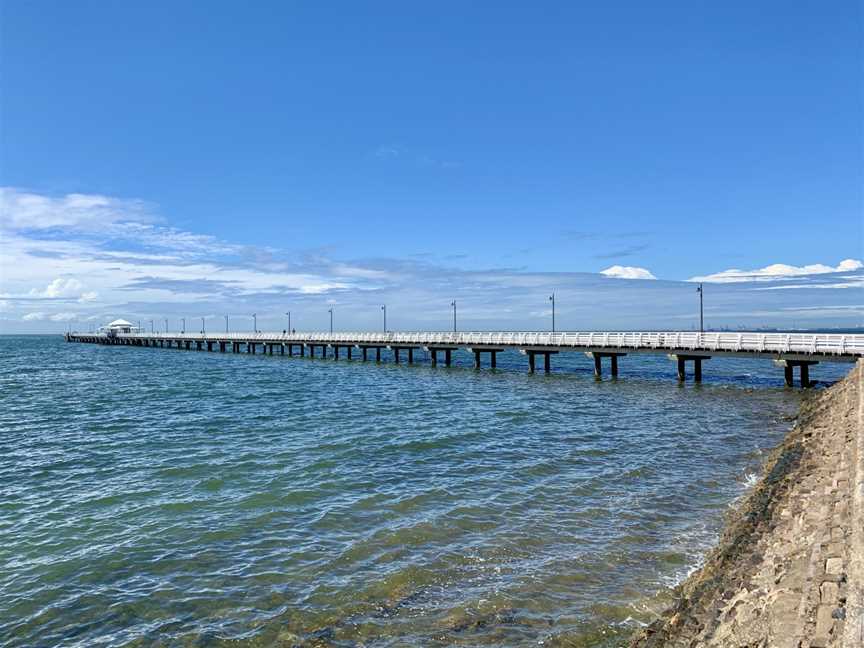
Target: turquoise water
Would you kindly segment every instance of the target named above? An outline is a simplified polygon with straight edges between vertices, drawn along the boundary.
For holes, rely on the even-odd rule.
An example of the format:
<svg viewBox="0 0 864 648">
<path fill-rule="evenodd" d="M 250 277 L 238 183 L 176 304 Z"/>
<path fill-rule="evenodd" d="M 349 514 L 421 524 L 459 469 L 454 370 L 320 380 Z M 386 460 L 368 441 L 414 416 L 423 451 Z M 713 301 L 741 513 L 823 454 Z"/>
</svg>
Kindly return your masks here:
<svg viewBox="0 0 864 648">
<path fill-rule="evenodd" d="M 466 353 L 455 368 L 348 362 L 65 343 L 58 337 L 5 337 L 0 345 L 0 645 L 343 646 L 480 645 L 615 646 L 668 601 L 668 588 L 689 572 L 717 536 L 724 510 L 743 492 L 765 449 L 779 442 L 799 404 L 801 391 L 782 388 L 782 372 L 767 361 L 713 360 L 705 364 L 705 384 L 677 386 L 672 362 L 660 357 L 622 358 L 620 380 L 595 382 L 590 361 L 580 354 L 553 358 L 554 374 L 526 375 L 524 356 L 503 354 L 497 371 L 473 371 Z M 814 368 L 815 379 L 836 380 L 849 366 L 825 364 Z"/>
</svg>

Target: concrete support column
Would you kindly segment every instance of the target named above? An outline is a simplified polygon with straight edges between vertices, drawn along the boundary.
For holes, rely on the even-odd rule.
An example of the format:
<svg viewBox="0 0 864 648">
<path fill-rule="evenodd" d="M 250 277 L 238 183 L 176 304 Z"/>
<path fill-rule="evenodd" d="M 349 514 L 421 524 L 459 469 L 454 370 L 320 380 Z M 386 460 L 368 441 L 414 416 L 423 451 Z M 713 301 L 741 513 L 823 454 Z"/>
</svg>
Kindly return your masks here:
<svg viewBox="0 0 864 648">
<path fill-rule="evenodd" d="M 494 370 L 497 366 L 497 351 L 491 351 L 490 354 L 490 367 Z"/>
<path fill-rule="evenodd" d="M 480 367 L 480 351 L 475 349 L 474 352 L 474 369 L 479 369 Z"/>
<path fill-rule="evenodd" d="M 305 357 L 306 344 L 300 344 L 299 347 L 300 355 L 301 357 Z"/>
<path fill-rule="evenodd" d="M 340 360 L 339 359 L 339 348 L 341 348 L 337 345 L 333 347 L 333 359 L 336 361 Z"/>
<path fill-rule="evenodd" d="M 809 375 L 809 367 L 818 363 L 817 361 L 800 359 L 780 359 L 774 361 L 777 366 L 783 367 L 784 371 L 784 382 L 787 387 L 792 387 L 794 384 L 794 368 L 798 367 L 800 379 L 800 387 L 806 388 L 811 386 Z"/>
<path fill-rule="evenodd" d="M 702 378 L 702 361 L 710 360 L 710 356 L 673 354 L 667 356 L 676 362 L 677 366 L 677 376 L 678 380 L 683 382 L 686 378 L 686 361 L 693 361 L 694 382 L 701 382 Z"/>
<path fill-rule="evenodd" d="M 437 367 L 437 350 L 433 348 L 431 349 L 430 350 L 430 354 L 431 366 L 433 367 Z"/>
<path fill-rule="evenodd" d="M 549 353 L 545 353 L 544 358 L 544 372 L 548 374 L 551 370 L 551 354 Z"/>
<path fill-rule="evenodd" d="M 361 349 L 362 355 L 362 361 L 365 362 L 367 361 L 367 355 L 368 350 L 367 347 L 362 347 L 362 351 Z"/>
<path fill-rule="evenodd" d="M 352 348 L 353 347 L 349 346 L 347 348 L 347 358 L 348 360 L 352 360 Z"/>
<path fill-rule="evenodd" d="M 446 367 L 450 367 L 452 363 L 452 350 L 450 349 L 446 349 L 445 352 L 445 365 Z"/>
<path fill-rule="evenodd" d="M 414 349 L 409 347 L 407 350 L 408 352 L 408 364 L 412 364 L 414 360 L 413 357 L 413 353 Z"/>
<path fill-rule="evenodd" d="M 284 356 L 285 354 L 285 344 L 283 343 L 281 344 L 280 345 L 280 355 Z"/>
<path fill-rule="evenodd" d="M 399 364 L 400 360 L 400 349 L 397 347 L 392 348 L 392 349 L 394 356 L 394 360 L 395 364 Z"/>
<path fill-rule="evenodd" d="M 593 361 L 594 359 L 594 375 L 598 378 L 602 377 L 602 356 L 598 354 L 594 354 Z"/>
<path fill-rule="evenodd" d="M 191 346 L 191 341 L 185 341 L 185 348 L 186 350 L 190 350 Z"/>
<path fill-rule="evenodd" d="M 213 348 L 213 342 L 209 341 L 207 343 L 207 350 L 208 352 L 212 352 Z"/>
<path fill-rule="evenodd" d="M 618 356 L 614 354 L 611 358 L 611 374 L 613 378 L 618 378 Z"/>
<path fill-rule="evenodd" d="M 529 373 L 533 374 L 535 371 L 535 354 L 532 350 L 528 352 L 529 368 Z"/>
<path fill-rule="evenodd" d="M 380 347 L 376 347 L 376 362 L 381 362 L 381 349 Z"/>
</svg>

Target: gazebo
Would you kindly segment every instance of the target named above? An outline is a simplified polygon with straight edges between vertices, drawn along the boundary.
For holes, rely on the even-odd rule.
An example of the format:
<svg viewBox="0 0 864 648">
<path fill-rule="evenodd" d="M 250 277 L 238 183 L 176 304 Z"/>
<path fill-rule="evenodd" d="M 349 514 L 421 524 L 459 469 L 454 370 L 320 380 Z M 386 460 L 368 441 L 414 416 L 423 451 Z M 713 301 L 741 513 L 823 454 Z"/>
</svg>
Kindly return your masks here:
<svg viewBox="0 0 864 648">
<path fill-rule="evenodd" d="M 133 324 L 123 319 L 117 319 L 100 328 L 100 332 L 105 332 L 109 334 L 130 333 L 137 330 L 137 327 L 133 326 Z"/>
</svg>

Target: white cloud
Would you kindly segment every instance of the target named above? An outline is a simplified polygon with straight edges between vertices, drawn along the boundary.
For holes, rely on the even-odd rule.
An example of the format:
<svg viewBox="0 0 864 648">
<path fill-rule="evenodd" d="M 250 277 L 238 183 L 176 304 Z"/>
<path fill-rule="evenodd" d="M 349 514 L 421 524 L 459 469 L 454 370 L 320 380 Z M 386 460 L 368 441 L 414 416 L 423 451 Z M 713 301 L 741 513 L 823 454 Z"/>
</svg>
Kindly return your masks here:
<svg viewBox="0 0 864 648">
<path fill-rule="evenodd" d="M 78 300 L 79 303 L 84 303 L 94 301 L 98 298 L 98 293 L 94 291 L 82 293 Z"/>
<path fill-rule="evenodd" d="M 724 283 L 754 281 L 768 281 L 792 277 L 854 271 L 864 268 L 862 261 L 853 259 L 847 259 L 842 261 L 835 267 L 822 264 L 814 264 L 802 266 L 793 266 L 785 264 L 773 264 L 760 269 L 750 270 L 730 269 L 710 275 L 693 277 L 688 281 L 697 282 L 709 282 Z"/>
<path fill-rule="evenodd" d="M 83 288 L 83 284 L 76 279 L 72 278 L 65 279 L 61 278 L 54 278 L 47 286 L 44 290 L 30 289 L 29 294 L 34 297 L 51 298 L 72 297 L 78 295 Z"/>
<path fill-rule="evenodd" d="M 46 316 L 45 313 L 39 312 L 32 312 L 26 314 L 22 316 L 22 320 L 27 321 L 39 321 L 44 320 Z"/>
<path fill-rule="evenodd" d="M 600 273 L 608 277 L 626 279 L 642 279 L 653 280 L 657 278 L 648 270 L 640 267 L 614 265 L 600 272 Z"/>
</svg>

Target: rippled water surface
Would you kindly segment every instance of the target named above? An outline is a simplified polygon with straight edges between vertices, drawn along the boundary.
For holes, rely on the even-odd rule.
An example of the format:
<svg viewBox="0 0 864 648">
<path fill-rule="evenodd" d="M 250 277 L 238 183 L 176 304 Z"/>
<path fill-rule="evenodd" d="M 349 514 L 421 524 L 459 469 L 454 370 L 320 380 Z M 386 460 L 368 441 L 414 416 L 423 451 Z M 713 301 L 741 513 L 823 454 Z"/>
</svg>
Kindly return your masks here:
<svg viewBox="0 0 864 648">
<path fill-rule="evenodd" d="M 498 371 L 473 371 L 467 354 L 451 369 L 415 366 L 71 344 L 57 337 L 5 337 L 0 345 L 0 645 L 358 646 L 479 645 L 615 646 L 668 601 L 668 588 L 689 571 L 717 535 L 724 510 L 743 490 L 747 474 L 758 468 L 762 450 L 778 443 L 799 403 L 800 391 L 782 389 L 782 372 L 767 361 L 713 359 L 705 365 L 705 384 L 678 386 L 671 361 L 660 357 L 624 357 L 619 380 L 594 381 L 590 361 L 580 354 L 553 358 L 553 375 L 526 375 L 523 355 L 501 355 Z M 814 378 L 835 381 L 848 367 L 818 365 Z"/>
</svg>

